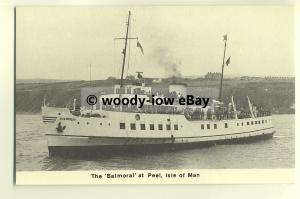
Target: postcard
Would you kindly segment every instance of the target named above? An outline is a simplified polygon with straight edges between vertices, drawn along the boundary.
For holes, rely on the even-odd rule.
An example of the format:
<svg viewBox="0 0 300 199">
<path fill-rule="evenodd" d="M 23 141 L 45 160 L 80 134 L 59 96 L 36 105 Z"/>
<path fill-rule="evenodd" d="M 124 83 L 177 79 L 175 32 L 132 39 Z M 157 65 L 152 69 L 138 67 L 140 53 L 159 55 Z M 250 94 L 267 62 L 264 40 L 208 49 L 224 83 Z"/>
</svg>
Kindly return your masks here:
<svg viewBox="0 0 300 199">
<path fill-rule="evenodd" d="M 292 183 L 294 179 L 295 157 L 295 114 L 294 32 L 293 6 L 17 6 L 15 10 L 15 118 L 15 176 L 17 185 L 104 184 L 232 184 L 267 183 Z"/>
</svg>

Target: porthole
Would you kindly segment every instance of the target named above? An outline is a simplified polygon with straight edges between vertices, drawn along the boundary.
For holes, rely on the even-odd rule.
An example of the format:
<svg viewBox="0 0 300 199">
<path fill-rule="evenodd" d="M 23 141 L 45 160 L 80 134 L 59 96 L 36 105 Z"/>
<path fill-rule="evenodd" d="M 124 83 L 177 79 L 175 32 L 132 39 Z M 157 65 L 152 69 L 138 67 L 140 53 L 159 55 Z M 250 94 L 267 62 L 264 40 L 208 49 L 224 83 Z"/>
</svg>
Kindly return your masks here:
<svg viewBox="0 0 300 199">
<path fill-rule="evenodd" d="M 140 124 L 140 129 L 142 130 L 146 130 L 146 125 L 144 124 Z"/>
<path fill-rule="evenodd" d="M 135 123 L 131 123 L 130 126 L 131 130 L 136 130 L 136 124 Z"/>
<path fill-rule="evenodd" d="M 174 130 L 178 130 L 178 125 L 176 124 L 174 124 Z"/>
<path fill-rule="evenodd" d="M 171 130 L 171 125 L 169 124 L 167 124 L 166 127 L 167 130 Z"/>
<path fill-rule="evenodd" d="M 163 125 L 162 124 L 158 124 L 158 130 L 163 130 Z"/>
<path fill-rule="evenodd" d="M 150 130 L 154 130 L 154 124 L 150 124 L 149 127 L 150 125 Z"/>
<path fill-rule="evenodd" d="M 120 129 L 125 129 L 125 123 L 121 122 L 120 125 Z"/>
<path fill-rule="evenodd" d="M 210 124 L 207 124 L 207 129 L 210 129 Z"/>
</svg>

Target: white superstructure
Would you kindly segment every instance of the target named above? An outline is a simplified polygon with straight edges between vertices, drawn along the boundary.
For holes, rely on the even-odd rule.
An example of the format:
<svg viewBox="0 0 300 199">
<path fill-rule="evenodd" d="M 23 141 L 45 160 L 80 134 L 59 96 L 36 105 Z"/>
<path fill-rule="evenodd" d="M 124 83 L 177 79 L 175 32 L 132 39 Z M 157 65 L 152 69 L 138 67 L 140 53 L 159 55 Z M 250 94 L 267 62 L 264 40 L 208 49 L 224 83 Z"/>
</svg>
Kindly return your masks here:
<svg viewBox="0 0 300 199">
<path fill-rule="evenodd" d="M 231 104 L 232 110 L 225 116 L 218 113 L 223 103 L 213 100 L 210 106 L 204 108 L 190 107 L 177 105 L 157 107 L 151 111 L 135 108 L 123 108 L 120 112 L 120 107 L 112 106 L 106 110 L 94 110 L 82 111 L 80 115 L 76 116 L 68 108 L 59 108 L 44 106 L 42 107 L 43 121 L 46 125 L 47 131 L 46 136 L 48 140 L 48 146 L 50 154 L 70 154 L 70 150 L 76 154 L 89 153 L 90 150 L 101 153 L 105 151 L 123 150 L 128 150 L 136 148 L 147 148 L 148 150 L 162 148 L 167 149 L 179 147 L 200 146 L 226 142 L 237 142 L 271 137 L 275 131 L 272 122 L 272 118 L 267 113 L 258 117 L 256 112 L 250 116 L 238 119 L 237 111 L 233 105 L 233 98 Z M 111 97 L 120 97 L 117 93 L 105 95 Z M 129 98 L 134 94 L 123 94 Z M 138 97 L 148 97 L 144 93 Z"/>
</svg>

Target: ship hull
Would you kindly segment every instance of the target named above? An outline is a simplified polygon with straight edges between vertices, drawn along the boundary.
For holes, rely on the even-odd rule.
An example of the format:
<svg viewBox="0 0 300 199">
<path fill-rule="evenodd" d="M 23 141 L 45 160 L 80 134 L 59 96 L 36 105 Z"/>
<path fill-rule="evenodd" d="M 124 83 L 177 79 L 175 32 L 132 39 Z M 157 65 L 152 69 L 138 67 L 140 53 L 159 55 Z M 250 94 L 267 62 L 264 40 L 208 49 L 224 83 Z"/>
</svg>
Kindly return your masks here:
<svg viewBox="0 0 300 199">
<path fill-rule="evenodd" d="M 46 127 L 46 136 L 50 156 L 89 157 L 106 156 L 110 156 L 116 153 L 129 155 L 134 154 L 142 154 L 168 150 L 205 147 L 217 144 L 227 144 L 248 142 L 271 138 L 275 132 L 271 116 L 225 120 L 188 120 L 183 114 L 158 114 L 110 111 L 99 112 L 100 117 L 96 117 L 74 116 L 64 109 L 59 109 L 48 107 L 43 109 L 43 121 Z"/>
<path fill-rule="evenodd" d="M 219 144 L 230 144 L 247 143 L 272 138 L 275 131 L 273 127 L 252 132 L 245 132 L 232 134 L 228 134 L 216 136 L 206 136 L 182 138 L 125 138 L 86 136 L 70 136 L 47 134 L 49 155 L 52 156 L 58 156 L 76 158 L 83 158 L 106 157 L 119 154 L 120 155 L 124 154 L 129 155 L 146 154 L 166 151 L 187 149 L 207 147 Z"/>
</svg>

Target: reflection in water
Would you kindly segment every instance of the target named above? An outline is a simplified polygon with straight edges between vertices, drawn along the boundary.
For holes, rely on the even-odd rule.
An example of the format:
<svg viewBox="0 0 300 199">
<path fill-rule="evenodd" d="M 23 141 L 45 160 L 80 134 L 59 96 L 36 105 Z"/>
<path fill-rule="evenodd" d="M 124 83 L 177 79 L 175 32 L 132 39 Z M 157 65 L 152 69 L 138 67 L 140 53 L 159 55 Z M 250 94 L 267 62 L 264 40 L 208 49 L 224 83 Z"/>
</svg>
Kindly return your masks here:
<svg viewBox="0 0 300 199">
<path fill-rule="evenodd" d="M 17 129 L 16 152 L 16 162 L 18 171 L 49 170 L 99 170 L 103 169 L 107 170 L 120 169 L 199 169 L 252 168 L 285 168 L 294 167 L 294 115 L 277 115 L 273 116 L 276 133 L 273 139 L 266 140 L 245 144 L 223 145 L 217 145 L 206 148 L 192 149 L 173 151 L 159 152 L 148 154 L 141 154 L 143 153 L 115 155 L 112 157 L 100 157 L 92 159 L 70 159 L 58 157 L 48 157 L 47 143 L 43 131 L 44 130 L 40 115 L 17 115 L 16 120 Z"/>
</svg>

